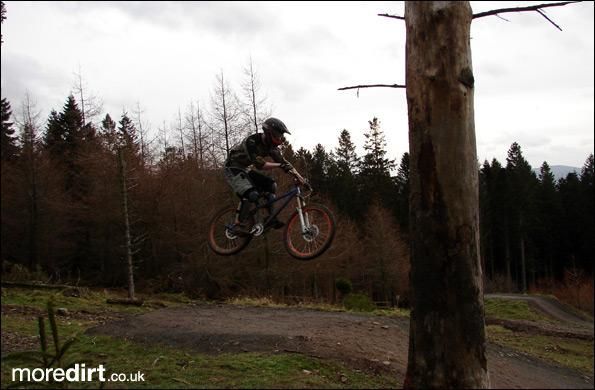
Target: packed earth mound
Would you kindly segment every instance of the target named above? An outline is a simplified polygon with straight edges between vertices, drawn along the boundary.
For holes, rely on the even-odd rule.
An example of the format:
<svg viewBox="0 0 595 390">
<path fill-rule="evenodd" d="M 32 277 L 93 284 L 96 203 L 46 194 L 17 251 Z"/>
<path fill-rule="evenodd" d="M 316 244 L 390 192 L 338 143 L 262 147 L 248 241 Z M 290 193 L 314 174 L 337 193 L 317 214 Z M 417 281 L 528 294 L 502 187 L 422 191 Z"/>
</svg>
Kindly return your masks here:
<svg viewBox="0 0 595 390">
<path fill-rule="evenodd" d="M 321 358 L 341 361 L 358 370 L 390 371 L 402 382 L 406 371 L 409 321 L 407 317 L 389 317 L 341 312 L 329 312 L 297 308 L 257 307 L 222 304 L 192 304 L 186 306 L 163 309 L 144 314 L 116 319 L 90 329 L 89 333 L 115 336 L 151 344 L 159 343 L 210 354 L 252 352 L 283 353 L 298 353 Z M 497 388 L 593 388 L 593 378 L 567 368 L 559 367 L 500 346 L 489 344 L 488 349 L 488 362 L 492 387 Z M 588 335 L 583 325 L 570 322 L 563 329 L 567 334 Z"/>
</svg>

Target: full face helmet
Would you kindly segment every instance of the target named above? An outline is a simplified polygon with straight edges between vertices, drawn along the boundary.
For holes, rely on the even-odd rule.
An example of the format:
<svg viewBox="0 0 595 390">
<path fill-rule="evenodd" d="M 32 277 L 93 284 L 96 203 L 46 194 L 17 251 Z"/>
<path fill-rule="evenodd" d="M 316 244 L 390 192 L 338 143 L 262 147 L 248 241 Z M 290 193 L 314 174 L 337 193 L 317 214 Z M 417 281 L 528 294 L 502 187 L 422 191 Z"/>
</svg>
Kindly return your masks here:
<svg viewBox="0 0 595 390">
<path fill-rule="evenodd" d="M 272 117 L 265 120 L 262 126 L 267 142 L 272 145 L 277 146 L 282 144 L 285 140 L 284 133 L 291 134 L 288 130 L 285 124 L 281 120 Z"/>
</svg>

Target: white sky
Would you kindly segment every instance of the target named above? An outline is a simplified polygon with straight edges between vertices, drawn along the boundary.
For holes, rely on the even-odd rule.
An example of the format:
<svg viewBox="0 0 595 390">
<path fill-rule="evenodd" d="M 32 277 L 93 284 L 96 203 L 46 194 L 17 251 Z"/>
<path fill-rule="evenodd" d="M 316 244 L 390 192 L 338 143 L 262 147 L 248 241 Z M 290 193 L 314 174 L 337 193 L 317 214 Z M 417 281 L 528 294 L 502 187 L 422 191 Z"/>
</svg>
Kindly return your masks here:
<svg viewBox="0 0 595 390">
<path fill-rule="evenodd" d="M 192 99 L 208 105 L 220 69 L 238 94 L 250 55 L 274 115 L 284 121 L 293 132 L 289 139 L 296 149 L 303 146 L 311 150 L 318 142 L 334 150 L 341 129 L 349 129 L 361 155 L 367 122 L 377 115 L 388 140 L 389 157 L 399 162 L 408 145 L 405 90 L 384 88 L 362 89 L 358 98 L 355 91 L 336 91 L 340 87 L 362 84 L 405 82 L 405 22 L 382 17 L 378 13 L 404 15 L 404 2 L 78 2 L 6 2 L 7 18 L 2 25 L 1 76 L 2 96 L 8 98 L 16 114 L 27 90 L 45 121 L 52 109 L 61 110 L 75 83 L 75 74 L 81 70 L 87 91 L 104 101 L 104 111 L 118 121 L 124 109 L 131 114 L 139 101 L 145 119 L 155 134 L 165 121 L 168 128 L 176 122 L 179 108 L 183 113 Z M 594 40 L 594 3 L 587 2 L 544 10 L 562 28 L 560 32 L 536 12 L 502 14 L 509 22 L 494 16 L 477 19 L 472 23 L 472 47 L 475 84 L 475 118 L 479 162 L 496 157 L 503 165 L 511 142 L 519 141 L 526 159 L 537 169 L 545 159 L 549 164 L 581 167 L 594 148 Z M 541 2 L 480 2 L 471 2 L 474 13 L 492 9 L 537 4 Z"/>
</svg>

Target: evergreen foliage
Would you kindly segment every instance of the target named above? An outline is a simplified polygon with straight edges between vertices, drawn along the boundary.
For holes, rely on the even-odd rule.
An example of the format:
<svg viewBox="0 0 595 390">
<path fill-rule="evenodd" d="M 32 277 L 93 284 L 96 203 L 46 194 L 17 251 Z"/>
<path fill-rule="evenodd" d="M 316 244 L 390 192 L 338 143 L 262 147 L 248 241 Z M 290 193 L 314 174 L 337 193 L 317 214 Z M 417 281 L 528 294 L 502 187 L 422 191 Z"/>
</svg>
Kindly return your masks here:
<svg viewBox="0 0 595 390">
<path fill-rule="evenodd" d="M 397 220 L 399 221 L 402 228 L 406 231 L 408 231 L 409 223 L 409 174 L 410 170 L 409 161 L 409 153 L 405 152 L 402 157 L 399 166 L 396 178 L 395 179 L 396 195 L 397 199 L 396 204 L 397 204 L 396 211 Z"/>
<path fill-rule="evenodd" d="M 389 157 L 378 117 L 369 120 L 361 157 L 348 129 L 339 129 L 335 148 L 320 143 L 310 150 L 285 144 L 282 154 L 309 179 L 315 190 L 313 197 L 332 207 L 341 226 L 332 249 L 319 260 L 326 266 L 317 268 L 280 260 L 280 243 L 270 239 L 267 259 L 258 245 L 242 254 L 243 259 L 217 259 L 204 250 L 210 213 L 235 200 L 224 182 L 220 164 L 225 138 L 206 125 L 201 164 L 183 154 L 179 143 L 169 142 L 152 155 L 140 153 L 139 131 L 125 112 L 117 123 L 108 113 L 99 124 L 97 137 L 92 124 L 83 125 L 82 112 L 70 95 L 60 111 L 51 110 L 44 133 L 37 135 L 37 125 L 18 120 L 22 150 L 15 149 L 13 161 L 3 161 L 2 190 L 2 258 L 46 271 L 55 281 L 82 280 L 103 285 L 125 285 L 122 214 L 116 151 L 123 150 L 129 182 L 131 243 L 135 261 L 135 278 L 140 289 L 156 284 L 161 289 L 211 297 L 247 293 L 335 298 L 340 276 L 351 283 L 351 289 L 369 297 L 363 304 L 354 302 L 353 307 L 373 307 L 367 301 L 407 302 L 409 266 L 407 236 L 409 221 L 409 153 L 402 154 L 398 167 Z M 493 280 L 505 275 L 510 291 L 525 289 L 543 278 L 563 279 L 565 270 L 574 268 L 593 275 L 593 155 L 588 156 L 580 175 L 572 174 L 556 182 L 546 161 L 536 177 L 517 143 L 512 144 L 505 166 L 495 159 L 483 163 L 479 169 L 480 179 L 481 246 L 485 277 Z M 2 134 L 13 136 L 9 102 L 2 101 Z M 283 173 L 275 171 L 281 192 L 290 182 Z M 37 147 L 38 135 L 43 140 Z"/>
<path fill-rule="evenodd" d="M 3 98 L 2 97 L 0 105 L 1 132 L 0 135 L 0 157 L 2 161 L 14 159 L 19 151 L 16 142 L 17 140 L 15 134 L 14 136 L 15 131 L 13 127 L 13 123 L 11 120 L 12 113 L 10 104 L 7 99 Z"/>
</svg>

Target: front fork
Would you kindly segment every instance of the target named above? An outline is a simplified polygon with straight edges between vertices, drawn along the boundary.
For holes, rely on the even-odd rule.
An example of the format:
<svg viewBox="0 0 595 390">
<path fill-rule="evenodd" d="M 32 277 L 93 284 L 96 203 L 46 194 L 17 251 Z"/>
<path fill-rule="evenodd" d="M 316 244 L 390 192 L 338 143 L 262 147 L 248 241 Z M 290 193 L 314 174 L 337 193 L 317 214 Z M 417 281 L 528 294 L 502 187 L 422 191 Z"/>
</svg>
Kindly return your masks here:
<svg viewBox="0 0 595 390">
<path fill-rule="evenodd" d="M 299 216 L 301 225 L 302 233 L 303 234 L 304 234 L 308 233 L 310 226 L 309 217 L 308 219 L 308 214 L 303 212 L 303 208 L 306 206 L 306 202 L 302 199 L 300 190 L 298 187 L 298 191 L 296 199 L 297 199 L 297 206 L 296 210 Z"/>
</svg>

